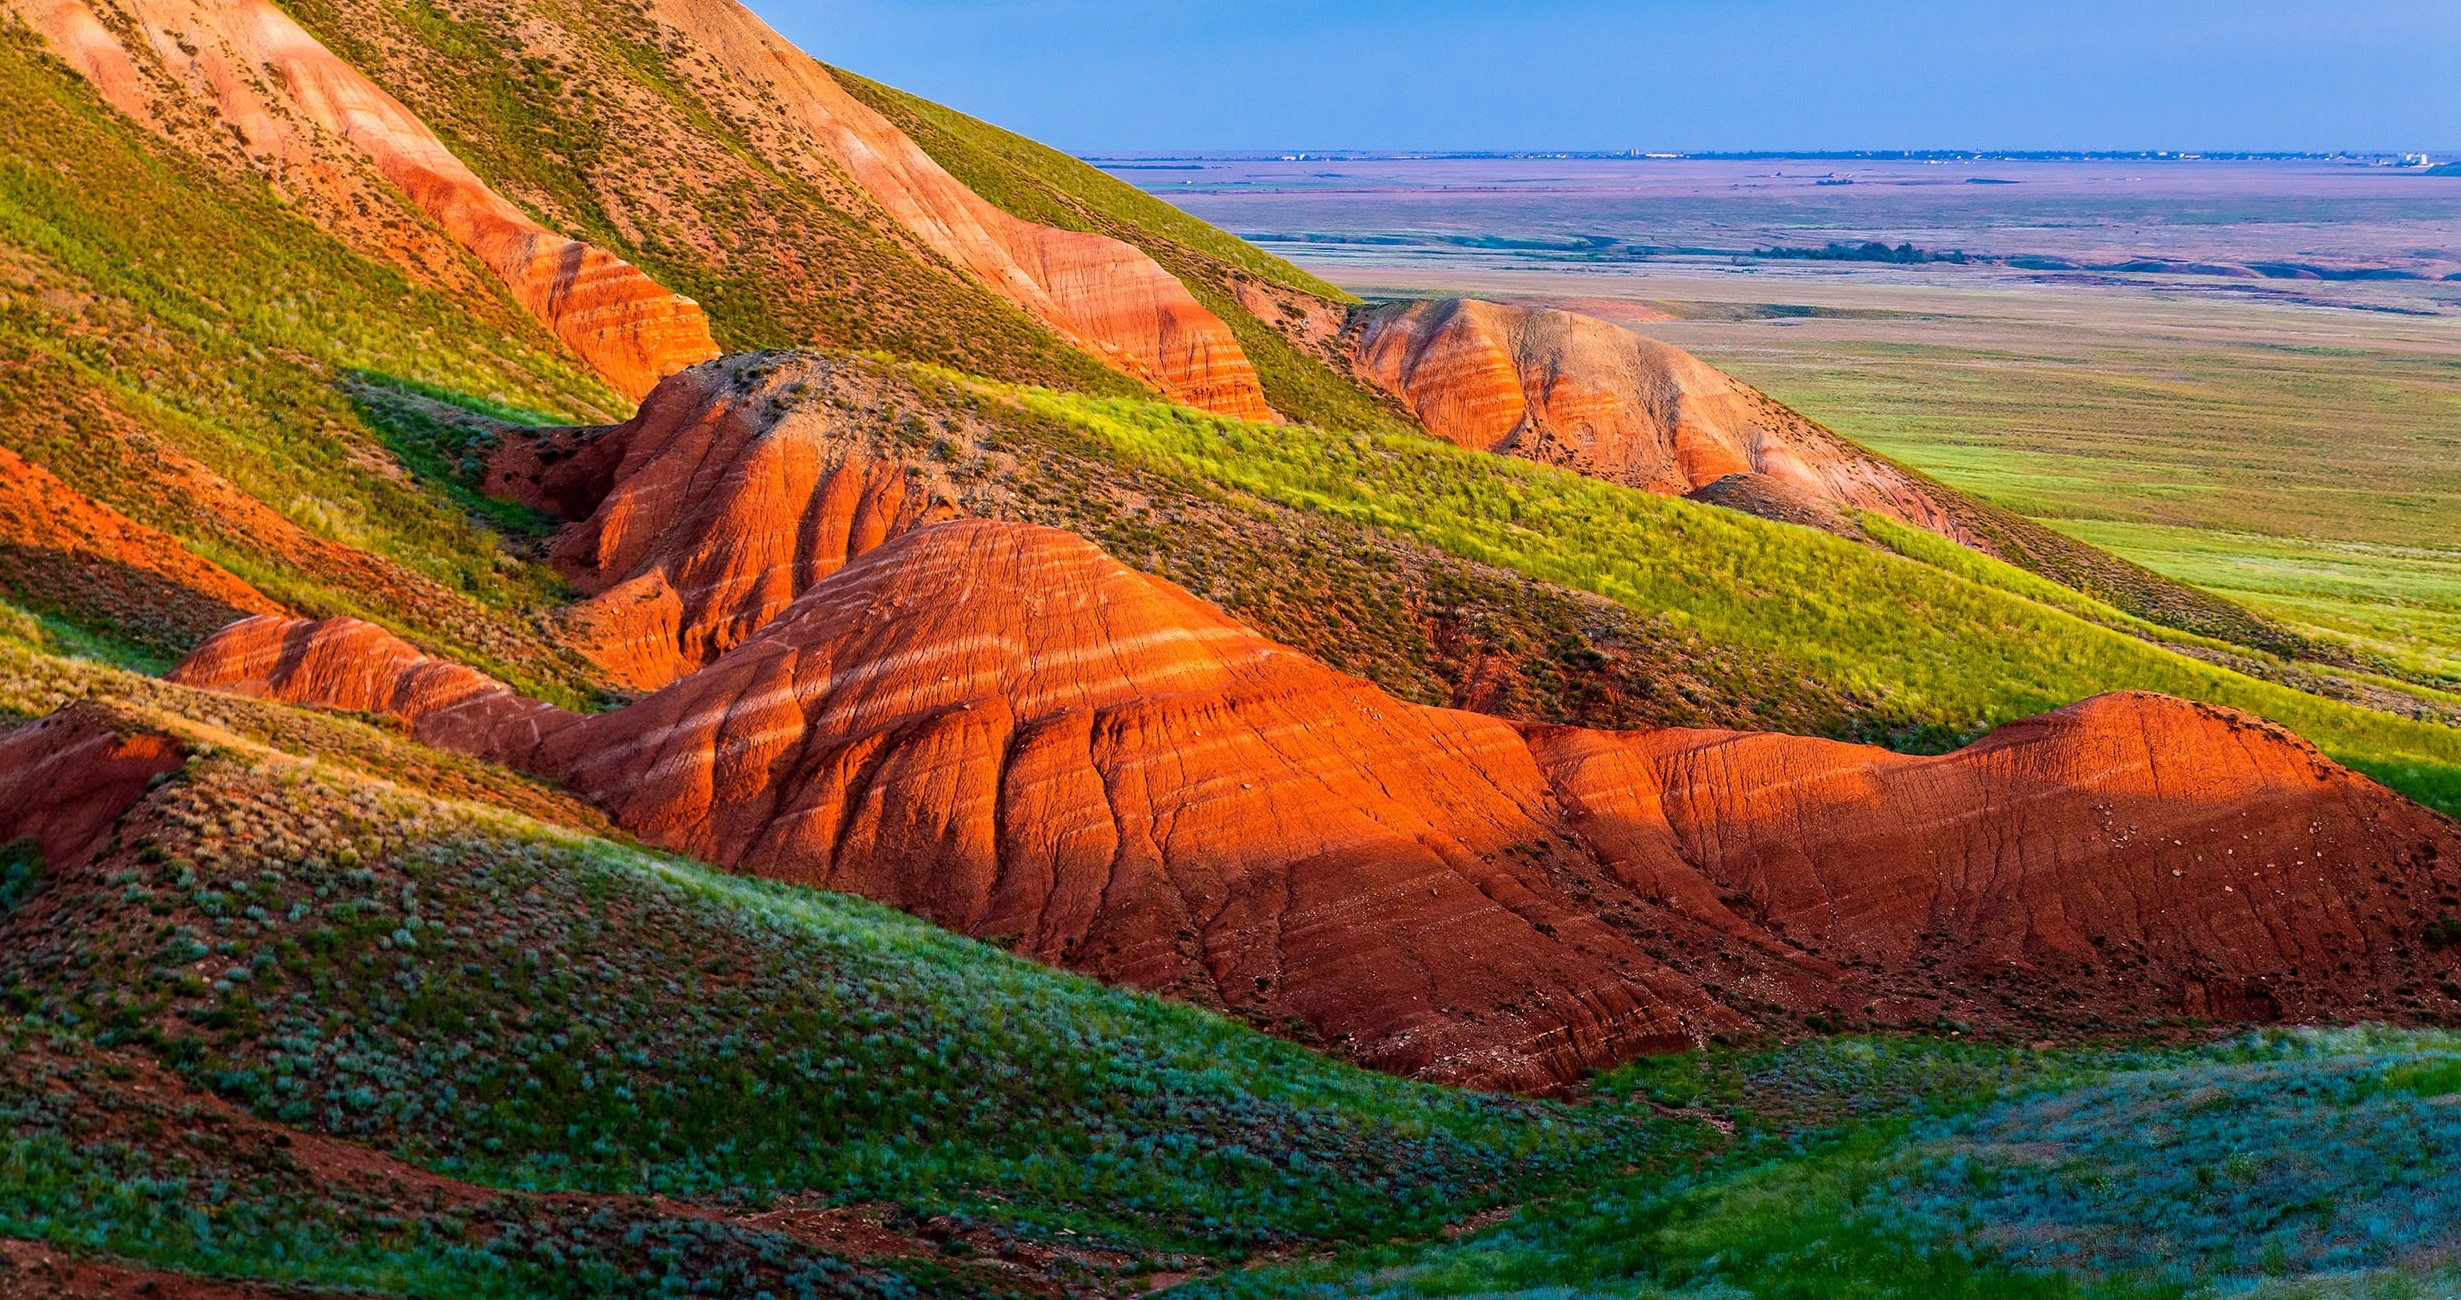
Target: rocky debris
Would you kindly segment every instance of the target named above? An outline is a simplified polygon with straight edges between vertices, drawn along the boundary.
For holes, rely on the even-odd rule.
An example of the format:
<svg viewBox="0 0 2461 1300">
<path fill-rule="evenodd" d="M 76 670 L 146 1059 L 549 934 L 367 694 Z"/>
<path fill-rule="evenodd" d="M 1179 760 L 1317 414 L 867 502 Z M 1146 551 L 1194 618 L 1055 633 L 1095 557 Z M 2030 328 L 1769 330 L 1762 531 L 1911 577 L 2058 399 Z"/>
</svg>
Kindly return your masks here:
<svg viewBox="0 0 2461 1300">
<path fill-rule="evenodd" d="M 1252 633 L 1204 603 L 1056 530 L 965 520 L 909 531 L 858 556 L 730 653 L 641 703 L 613 713 L 453 732 L 424 701 L 491 699 L 484 720 L 513 706 L 476 686 L 432 692 L 314 671 L 262 672 L 263 655 L 204 646 L 179 677 L 297 702 L 393 710 L 422 735 L 564 781 L 641 838 L 766 876 L 866 895 L 1056 964 L 1217 1007 L 1394 1072 L 1491 1087 L 1548 1091 L 1637 1053 L 1817 1018 L 1888 1024 L 1959 1021 L 2049 1030 L 2189 1014 L 2241 1019 L 2424 1015 L 2444 949 L 2415 942 L 2461 899 L 2461 841 L 2451 825 L 2331 762 L 2285 731 L 2228 711 L 2140 693 L 2098 697 L 1934 758 L 1788 736 L 1670 729 L 1620 734 L 1528 725 L 1404 703 Z M 337 653 L 392 664 L 362 626 L 296 624 L 283 644 L 351 643 Z M 261 647 L 264 626 L 225 635 Z"/>
</svg>

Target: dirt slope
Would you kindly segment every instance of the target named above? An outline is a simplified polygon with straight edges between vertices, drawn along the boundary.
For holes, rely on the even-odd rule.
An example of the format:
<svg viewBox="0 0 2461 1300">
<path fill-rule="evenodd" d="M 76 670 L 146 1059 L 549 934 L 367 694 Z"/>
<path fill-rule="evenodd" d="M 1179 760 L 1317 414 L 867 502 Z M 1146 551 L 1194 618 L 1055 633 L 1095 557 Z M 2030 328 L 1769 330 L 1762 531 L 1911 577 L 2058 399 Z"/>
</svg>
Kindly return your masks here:
<svg viewBox="0 0 2461 1300">
<path fill-rule="evenodd" d="M 45 865 L 54 870 L 83 859 L 111 824 L 146 795 L 156 777 L 179 769 L 186 757 L 178 744 L 165 736 L 127 729 L 110 712 L 81 703 L 0 734 L 0 844 L 30 838 L 38 842 Z"/>
<path fill-rule="evenodd" d="M 1354 325 L 1356 362 L 1362 372 L 1409 405 L 1430 432 L 1464 447 L 1517 455 L 1654 492 L 1687 495 L 1725 483 L 1719 495 L 1742 505 L 1775 502 L 1780 518 L 1837 506 L 1875 511 L 1971 544 L 1972 536 L 1920 484 L 1895 466 L 1852 447 L 1679 349 L 1594 318 L 1554 310 L 1517 308 L 1467 298 L 1402 302 L 1368 312 Z"/>
<path fill-rule="evenodd" d="M 1404 703 L 1251 633 L 1201 602 L 1055 530 L 965 521 L 918 529 L 865 553 L 711 666 L 620 712 L 453 735 L 376 667 L 342 687 L 308 664 L 319 641 L 354 643 L 345 656 L 381 666 L 364 626 L 243 623 L 201 650 L 177 678 L 299 702 L 394 709 L 423 733 L 563 780 L 641 837 L 764 875 L 866 894 L 1056 963 L 1304 1030 L 1381 1069 L 1482 1085 L 1544 1090 L 1631 1054 L 1818 1012 L 1904 1023 L 1938 1016 L 2041 1029 L 2181 1013 L 2250 1018 L 2405 1014 L 2444 957 L 2411 942 L 2461 882 L 2461 839 L 2444 823 L 2261 722 L 2155 695 L 2102 696 L 1935 759 L 1792 737 L 1678 730 L 1618 733 L 1539 727 Z"/>
<path fill-rule="evenodd" d="M 350 210 L 367 207 L 370 167 L 497 275 L 514 296 L 615 386 L 638 398 L 664 375 L 718 353 L 698 305 L 659 286 L 637 268 L 600 248 L 549 231 L 482 182 L 411 112 L 265 0 L 7 0 L 8 5 L 122 112 L 180 139 L 179 123 L 202 114 L 235 142 L 245 163 L 275 180 L 319 191 L 321 213 L 348 227 Z M 420 263 L 414 231 L 398 260 Z"/>
</svg>

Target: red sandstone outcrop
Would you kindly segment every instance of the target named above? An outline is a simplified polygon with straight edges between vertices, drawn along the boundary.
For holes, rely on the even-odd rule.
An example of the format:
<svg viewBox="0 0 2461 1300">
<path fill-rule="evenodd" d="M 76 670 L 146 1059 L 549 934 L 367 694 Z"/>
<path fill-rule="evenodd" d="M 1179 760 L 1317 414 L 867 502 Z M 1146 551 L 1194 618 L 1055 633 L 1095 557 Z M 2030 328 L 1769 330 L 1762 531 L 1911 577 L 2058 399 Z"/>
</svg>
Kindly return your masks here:
<svg viewBox="0 0 2461 1300">
<path fill-rule="evenodd" d="M 1227 326 L 1198 303 L 1185 286 L 1136 247 L 1105 236 L 1045 226 L 1011 216 L 967 188 L 877 112 L 848 95 L 822 65 L 780 37 L 735 0 L 658 0 L 651 11 L 703 49 L 728 76 L 704 88 L 734 100 L 771 150 L 788 156 L 809 149 L 857 182 L 888 216 L 925 246 L 1066 339 L 1181 403 L 1240 418 L 1274 420 L 1253 367 Z"/>
<path fill-rule="evenodd" d="M 2008 728 L 1956 754 L 1924 758 L 1795 737 L 1673 730 L 1608 735 L 1409 705 L 1255 635 L 1179 589 L 1124 568 L 1068 533 L 964 520 L 913 531 L 868 551 L 716 663 L 619 713 L 499 723 L 502 698 L 466 681 L 436 698 L 494 700 L 466 733 L 440 724 L 422 689 L 392 688 L 359 627 L 239 628 L 181 668 L 181 680 L 402 715 L 423 735 L 561 779 L 641 837 L 759 874 L 865 894 L 1056 963 L 1281 1024 L 1296 1019 L 1354 1058 L 1389 1070 L 1492 1086 L 1545 1089 L 1632 1054 L 1816 1010 L 1899 1023 L 1942 1015 L 2034 1027 L 2187 1012 L 2239 1018 L 2394 1015 L 2440 960 L 2412 943 L 2440 896 L 2461 888 L 2461 838 L 2446 824 L 2265 723 L 2160 696 L 2110 695 Z M 263 671 L 267 644 L 306 662 L 322 640 L 373 671 Z"/>
<path fill-rule="evenodd" d="M 47 39 L 53 51 L 92 82 L 109 102 L 135 119 L 163 128 L 177 100 L 199 104 L 236 137 L 251 163 L 269 169 L 293 161 L 332 185 L 347 186 L 350 161 L 364 160 L 504 281 L 514 297 L 616 387 L 637 399 L 666 374 L 718 354 L 701 309 L 609 252 L 547 230 L 481 181 L 409 110 L 332 53 L 267 0 L 0 0 Z"/>
<path fill-rule="evenodd" d="M 431 658 L 382 628 L 357 619 L 337 618 L 314 622 L 277 617 L 255 617 L 235 623 L 215 635 L 167 675 L 170 681 L 340 710 L 389 716 L 405 722 L 416 738 L 442 748 L 484 755 L 517 755 L 532 752 L 547 735 L 575 721 L 578 716 L 520 695 L 499 681 L 465 666 Z"/>
<path fill-rule="evenodd" d="M 156 776 L 179 770 L 186 757 L 174 741 L 156 733 L 126 731 L 108 712 L 88 704 L 74 704 L 0 735 L 0 844 L 32 837 L 38 844 L 48 871 L 82 860 L 109 826 L 146 794 Z"/>
<path fill-rule="evenodd" d="M 1367 313 L 1355 327 L 1355 364 L 1361 373 L 1408 404 L 1431 433 L 1467 448 L 1512 454 L 1657 493 L 1687 495 L 1737 474 L 1769 479 L 1775 494 L 1794 493 L 1835 506 L 1876 511 L 1970 544 L 1966 530 L 1906 473 L 1835 438 L 1681 350 L 1591 317 L 1463 299 L 1402 302 Z"/>
<path fill-rule="evenodd" d="M 664 687 L 744 641 L 810 587 L 893 535 L 955 514 L 955 509 L 921 471 L 850 446 L 834 413 L 772 400 L 787 381 L 767 382 L 762 359 L 753 355 L 697 367 L 659 386 L 632 420 L 609 430 L 566 433 L 544 443 L 511 442 L 490 462 L 486 490 L 578 521 L 559 535 L 550 559 L 588 598 L 566 616 L 569 639 L 618 682 L 644 691 Z"/>
</svg>

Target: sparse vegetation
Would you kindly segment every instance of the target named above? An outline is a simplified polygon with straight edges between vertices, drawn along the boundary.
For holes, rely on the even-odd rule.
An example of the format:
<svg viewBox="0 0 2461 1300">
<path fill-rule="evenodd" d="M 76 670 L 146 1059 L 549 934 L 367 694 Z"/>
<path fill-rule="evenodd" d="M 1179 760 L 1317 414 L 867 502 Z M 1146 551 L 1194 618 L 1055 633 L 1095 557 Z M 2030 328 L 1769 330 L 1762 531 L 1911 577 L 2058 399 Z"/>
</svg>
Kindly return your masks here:
<svg viewBox="0 0 2461 1300">
<path fill-rule="evenodd" d="M 1835 241 L 1817 247 L 1781 246 L 1756 248 L 1751 255 L 1758 258 L 1786 260 L 1841 261 L 1918 265 L 1935 262 L 1964 264 L 1968 259 L 1962 250 L 1943 252 L 1919 248 L 1907 241 L 1893 247 L 1881 241 L 1867 241 L 1859 244 Z"/>
<path fill-rule="evenodd" d="M 1628 1180 L 1535 1205 L 1481 1236 L 1227 1278 L 1202 1289 L 1242 1294 L 1459 1295 L 1565 1288 L 1581 1294 L 1812 1296 L 2201 1296 L 2227 1293 L 2441 1295 L 2453 1284 L 2451 1198 L 2461 1194 L 2461 1128 L 2446 1098 L 2456 1074 L 2456 1043 L 2448 1033 L 2362 1030 L 2260 1032 L 2203 1046 L 2142 1044 L 2042 1050 L 1924 1038 L 1815 1040 L 1780 1048 L 1658 1058 L 1601 1077 L 1595 1090 L 1720 1114 L 1736 1126 L 1731 1144 L 1694 1174 Z"/>
<path fill-rule="evenodd" d="M 42 883 L 44 866 L 40 841 L 27 837 L 0 846 L 0 915 L 12 911 L 34 893 Z"/>
</svg>

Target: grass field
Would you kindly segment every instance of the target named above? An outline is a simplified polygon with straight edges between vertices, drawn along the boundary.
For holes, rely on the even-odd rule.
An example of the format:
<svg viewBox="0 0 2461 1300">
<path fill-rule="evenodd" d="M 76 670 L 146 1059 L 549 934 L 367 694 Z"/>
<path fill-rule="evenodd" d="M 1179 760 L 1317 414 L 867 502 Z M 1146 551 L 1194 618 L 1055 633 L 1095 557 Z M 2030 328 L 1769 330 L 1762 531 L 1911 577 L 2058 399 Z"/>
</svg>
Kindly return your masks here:
<svg viewBox="0 0 2461 1300">
<path fill-rule="evenodd" d="M 2060 520 L 2059 529 L 2089 543 L 2127 555 L 2163 574 L 2224 594 L 2311 635 L 2335 637 L 2398 663 L 2414 679 L 2461 684 L 2461 550 L 2354 541 L 2289 537 L 2121 521 Z"/>
<path fill-rule="evenodd" d="M 2424 326 L 2353 324 L 2343 346 L 2292 345 L 2267 336 L 2268 316 L 2329 314 L 2312 309 L 2211 310 L 2218 326 L 2189 331 L 2161 315 L 2113 310 L 2107 324 L 2027 323 L 2028 338 L 1987 339 L 1975 347 L 1869 341 L 1823 343 L 1816 358 L 1800 345 L 1711 355 L 1840 431 L 1954 484 L 2159 571 L 2242 600 L 2298 629 L 2357 645 L 2422 680 L 2461 684 L 2461 333 L 2440 353 L 2416 347 Z"/>
</svg>

